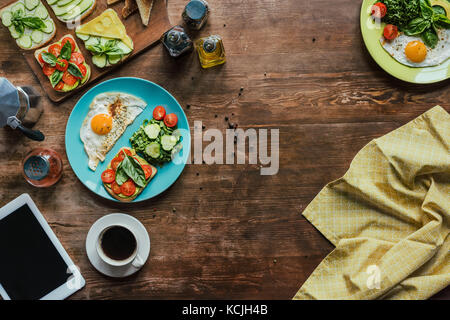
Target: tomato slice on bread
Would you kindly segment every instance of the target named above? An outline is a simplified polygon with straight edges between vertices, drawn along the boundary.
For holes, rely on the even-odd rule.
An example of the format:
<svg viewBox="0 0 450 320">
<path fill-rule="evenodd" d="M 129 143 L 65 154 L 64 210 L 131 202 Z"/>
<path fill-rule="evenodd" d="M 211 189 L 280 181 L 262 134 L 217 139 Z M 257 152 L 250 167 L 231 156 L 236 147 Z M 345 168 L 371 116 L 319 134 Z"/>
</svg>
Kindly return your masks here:
<svg viewBox="0 0 450 320">
<path fill-rule="evenodd" d="M 103 182 L 109 184 L 115 181 L 115 173 L 113 169 L 107 169 L 102 173 L 101 178 Z"/>
<path fill-rule="evenodd" d="M 115 181 L 111 183 L 111 188 L 115 194 L 121 194 L 122 190 L 121 192 L 121 188 Z"/>
<path fill-rule="evenodd" d="M 132 196 L 135 193 L 136 189 L 135 183 L 130 179 L 128 180 L 120 186 L 121 192 L 124 195 L 128 197 Z"/>
</svg>

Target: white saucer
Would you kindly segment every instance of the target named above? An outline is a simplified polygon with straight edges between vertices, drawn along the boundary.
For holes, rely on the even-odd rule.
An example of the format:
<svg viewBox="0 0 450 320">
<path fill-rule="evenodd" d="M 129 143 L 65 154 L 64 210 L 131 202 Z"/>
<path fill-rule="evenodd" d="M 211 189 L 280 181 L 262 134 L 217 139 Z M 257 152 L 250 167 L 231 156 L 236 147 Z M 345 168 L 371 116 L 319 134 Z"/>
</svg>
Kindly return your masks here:
<svg viewBox="0 0 450 320">
<path fill-rule="evenodd" d="M 96 221 L 89 230 L 86 240 L 86 250 L 88 258 L 92 265 L 102 274 L 112 277 L 126 277 L 132 275 L 140 269 L 135 267 L 131 264 L 119 267 L 113 267 L 103 261 L 98 254 L 96 246 L 97 245 L 97 241 L 101 231 L 108 227 L 116 224 L 120 224 L 129 228 L 136 236 L 139 244 L 138 253 L 145 263 L 148 258 L 150 251 L 150 239 L 147 231 L 142 223 L 135 218 L 129 215 L 120 213 L 115 213 L 104 216 Z"/>
</svg>

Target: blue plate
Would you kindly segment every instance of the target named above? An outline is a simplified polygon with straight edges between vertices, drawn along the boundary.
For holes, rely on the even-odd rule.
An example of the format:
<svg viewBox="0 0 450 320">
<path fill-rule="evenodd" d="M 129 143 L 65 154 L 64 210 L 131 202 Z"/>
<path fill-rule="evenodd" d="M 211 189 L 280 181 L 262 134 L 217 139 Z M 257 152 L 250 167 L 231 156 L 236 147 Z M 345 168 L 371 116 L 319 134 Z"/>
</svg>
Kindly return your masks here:
<svg viewBox="0 0 450 320">
<path fill-rule="evenodd" d="M 156 196 L 171 186 L 177 179 L 183 170 L 189 155 L 191 139 L 189 125 L 185 114 L 180 105 L 173 96 L 160 86 L 147 80 L 129 77 L 108 80 L 97 85 L 84 94 L 73 109 L 67 123 L 65 138 L 67 157 L 72 168 L 79 179 L 86 187 L 98 195 L 107 199 L 117 201 L 105 190 L 101 181 L 101 174 L 106 168 L 108 164 L 123 146 L 131 147 L 129 139 L 140 126 L 145 119 L 152 119 L 152 113 L 154 108 L 159 105 L 163 105 L 168 113 L 175 113 L 178 118 L 177 126 L 182 133 L 182 150 L 174 157 L 173 161 L 158 168 L 158 172 L 139 196 L 133 202 L 143 201 Z M 104 162 L 100 162 L 95 172 L 88 168 L 88 158 L 79 134 L 81 126 L 89 110 L 90 105 L 95 96 L 105 92 L 122 92 L 137 96 L 147 102 L 147 106 L 128 128 L 108 153 Z"/>
</svg>

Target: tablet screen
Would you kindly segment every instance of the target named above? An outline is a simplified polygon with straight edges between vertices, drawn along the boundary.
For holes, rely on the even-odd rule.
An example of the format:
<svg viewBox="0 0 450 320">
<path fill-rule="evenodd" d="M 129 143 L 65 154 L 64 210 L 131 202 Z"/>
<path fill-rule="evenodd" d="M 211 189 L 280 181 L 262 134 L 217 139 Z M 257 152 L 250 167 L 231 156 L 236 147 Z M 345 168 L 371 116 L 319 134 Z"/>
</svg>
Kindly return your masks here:
<svg viewBox="0 0 450 320">
<path fill-rule="evenodd" d="M 27 204 L 25 204 L 4 218 L 0 220 L 0 283 L 11 299 L 40 299 L 65 283 L 71 275 L 68 271 L 68 267 L 63 259 Z"/>
</svg>

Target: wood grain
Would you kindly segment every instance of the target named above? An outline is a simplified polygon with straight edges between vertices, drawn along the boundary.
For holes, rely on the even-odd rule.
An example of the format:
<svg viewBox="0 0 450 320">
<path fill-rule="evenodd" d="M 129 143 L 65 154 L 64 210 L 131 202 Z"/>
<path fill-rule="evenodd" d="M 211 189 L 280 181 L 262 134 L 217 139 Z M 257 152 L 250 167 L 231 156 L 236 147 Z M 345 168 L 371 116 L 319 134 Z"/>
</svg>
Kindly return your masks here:
<svg viewBox="0 0 450 320">
<path fill-rule="evenodd" d="M 91 69 L 91 75 L 89 80 L 83 85 L 72 91 L 66 92 L 59 92 L 53 89 L 48 79 L 43 73 L 41 68 L 34 55 L 34 50 L 24 51 L 22 49 L 24 57 L 38 79 L 44 91 L 53 102 L 60 102 L 71 96 L 76 92 L 84 92 L 95 83 L 107 74 L 127 63 L 133 58 L 149 48 L 160 40 L 163 33 L 171 28 L 167 13 L 166 4 L 166 0 L 156 0 L 152 10 L 151 18 L 148 26 L 146 28 L 142 23 L 139 14 L 137 13 L 130 16 L 126 19 L 121 18 L 126 28 L 128 35 L 133 39 L 134 49 L 128 57 L 115 65 L 104 68 L 99 68 L 92 63 L 92 55 L 85 47 L 83 42 L 75 36 L 74 29 L 70 30 L 66 24 L 57 19 L 49 5 L 44 0 L 43 2 L 47 7 L 49 13 L 55 22 L 57 30 L 56 35 L 52 42 L 59 41 L 65 34 L 72 34 L 76 40 L 80 49 Z M 81 22 L 84 23 L 91 20 L 108 8 L 113 8 L 117 12 L 120 18 L 123 3 L 108 6 L 105 0 L 97 0 L 95 10 Z"/>
<path fill-rule="evenodd" d="M 394 79 L 377 66 L 365 49 L 359 29 L 360 2 L 341 0 L 338 6 L 330 6 L 329 1 L 267 0 L 209 0 L 212 11 L 207 25 L 200 32 L 191 32 L 192 39 L 217 33 L 223 37 L 228 61 L 223 66 L 206 70 L 201 69 L 195 52 L 176 60 L 171 59 L 160 44 L 104 78 L 135 76 L 154 81 L 172 93 L 185 109 L 191 127 L 200 119 L 207 128 L 228 129 L 225 117 L 243 128 L 280 128 L 280 170 L 276 176 L 260 176 L 258 165 L 188 165 L 178 181 L 159 197 L 137 205 L 123 205 L 99 199 L 79 182 L 68 164 L 64 148 L 64 131 L 69 114 L 82 93 L 78 93 L 59 105 L 50 102 L 42 91 L 45 111 L 37 127 L 46 134 L 45 142 L 36 144 L 10 129 L 0 129 L 0 206 L 25 192 L 30 194 L 87 280 L 86 287 L 74 295 L 73 299 L 195 299 L 205 298 L 290 299 L 315 268 L 333 247 L 300 213 L 326 183 L 343 175 L 357 152 L 369 141 L 401 126 L 437 104 L 450 111 L 448 81 L 430 85 L 412 85 Z M 87 232 L 96 219 L 113 212 L 124 212 L 137 218 L 146 226 L 152 241 L 150 257 L 143 269 L 129 278 L 117 280 L 102 276 L 90 265 L 84 249 Z M 22 177 L 20 163 L 26 153 L 36 146 L 50 147 L 62 153 L 65 167 L 63 179 L 54 187 L 43 190 L 30 187 Z M 7 77 L 17 85 L 30 84 L 41 90 L 39 84 L 9 38 L 7 30 L 1 28 L 0 75 Z M 167 4 L 171 24 L 178 24 L 186 1 L 172 0 Z M 435 298 L 450 299 L 448 287 Z"/>
</svg>

